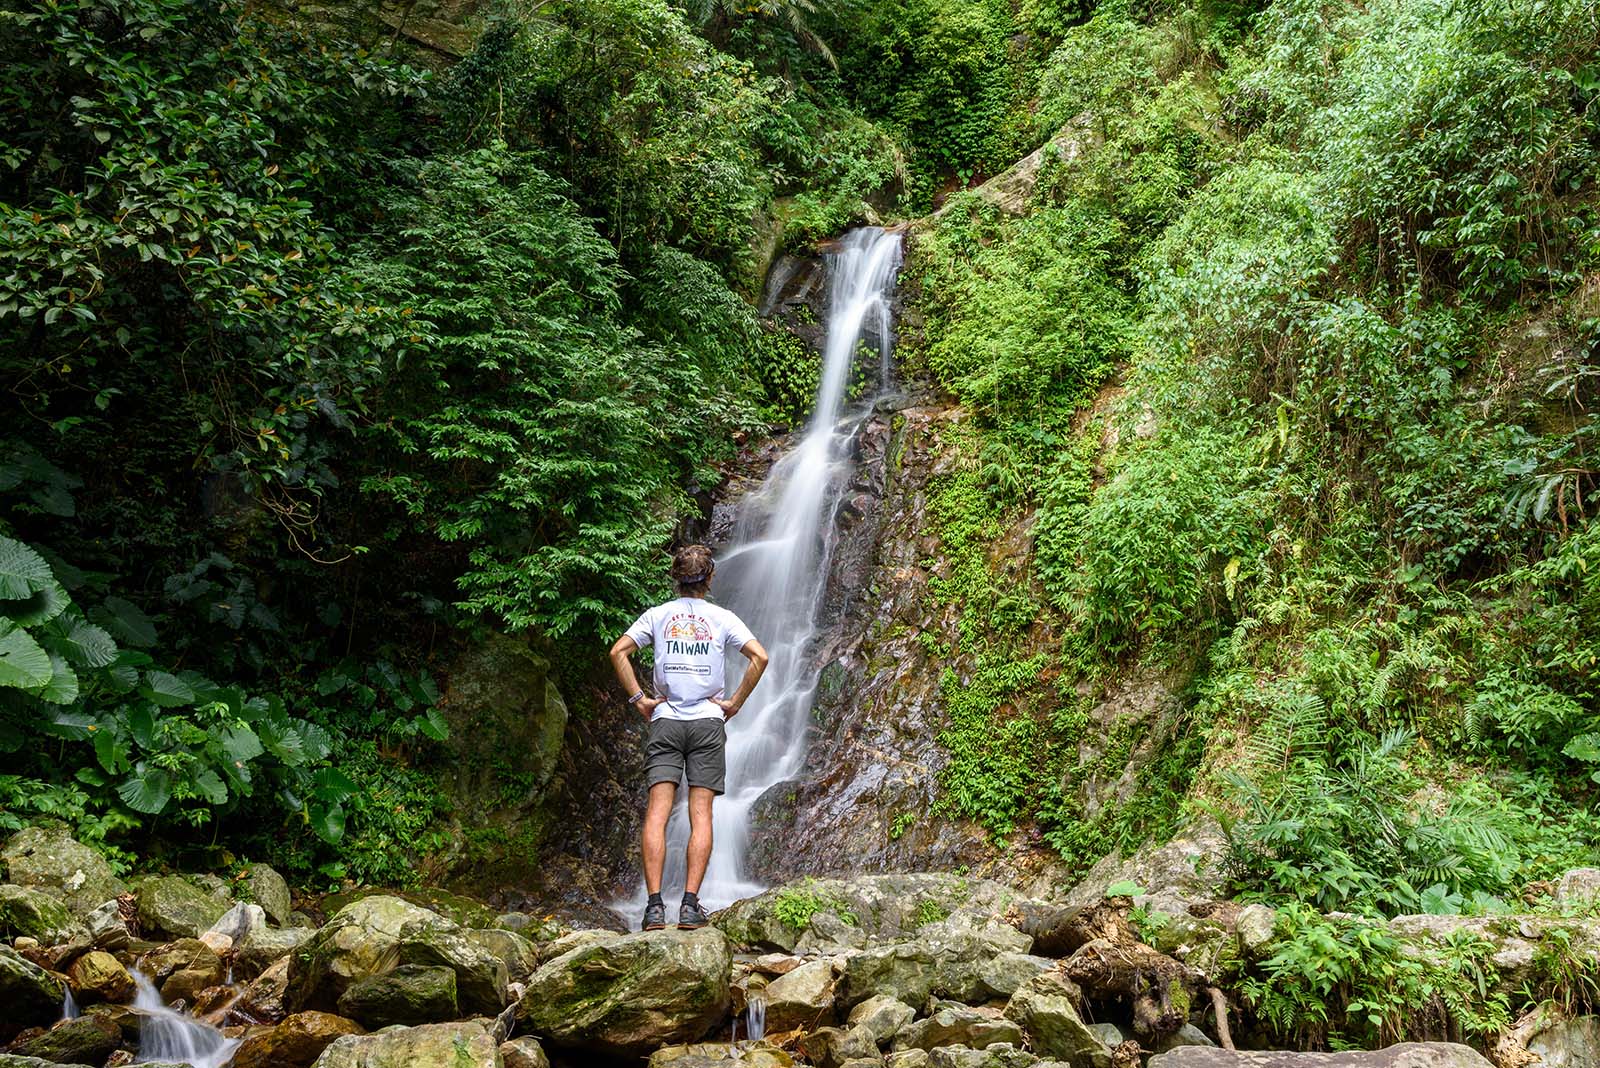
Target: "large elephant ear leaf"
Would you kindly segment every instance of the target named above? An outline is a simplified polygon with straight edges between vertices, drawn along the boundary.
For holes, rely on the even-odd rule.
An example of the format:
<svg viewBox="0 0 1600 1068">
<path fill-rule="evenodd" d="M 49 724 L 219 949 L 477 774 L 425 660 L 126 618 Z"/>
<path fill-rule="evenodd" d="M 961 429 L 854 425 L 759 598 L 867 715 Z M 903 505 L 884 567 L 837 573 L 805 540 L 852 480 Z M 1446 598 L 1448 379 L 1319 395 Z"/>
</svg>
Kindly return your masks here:
<svg viewBox="0 0 1600 1068">
<path fill-rule="evenodd" d="M 55 579 L 48 564 L 42 556 L 25 544 L 10 538 L 0 537 L 0 600 L 22 600 L 45 588 L 55 584 Z"/>
<path fill-rule="evenodd" d="M 91 613 L 93 618 L 124 644 L 138 648 L 149 648 L 157 642 L 157 633 L 153 622 L 140 608 L 125 599 L 117 597 L 107 597 L 101 606 L 97 606 Z"/>
<path fill-rule="evenodd" d="M 161 707 L 178 707 L 193 704 L 196 699 L 196 693 L 188 682 L 164 671 L 154 670 L 145 672 L 145 684 L 139 687 L 139 693 L 148 700 Z"/>
<path fill-rule="evenodd" d="M 151 815 L 158 814 L 164 809 L 171 796 L 171 777 L 164 769 L 148 767 L 144 762 L 140 762 L 131 775 L 118 786 L 118 794 L 126 805 L 135 811 Z"/>
<path fill-rule="evenodd" d="M 50 657 L 28 633 L 7 620 L 0 619 L 0 686 L 33 690 L 45 686 L 51 681 L 55 673 Z"/>
<path fill-rule="evenodd" d="M 71 605 L 70 596 L 58 582 L 53 582 L 35 591 L 27 597 L 4 605 L 4 612 L 15 622 L 22 625 L 32 627 L 47 623 L 54 619 Z"/>
<path fill-rule="evenodd" d="M 56 623 L 52 633 L 46 635 L 46 643 L 53 651 L 63 656 L 72 664 L 90 669 L 110 666 L 117 660 L 118 648 L 113 638 L 103 629 L 80 618 L 70 619 Z"/>
<path fill-rule="evenodd" d="M 31 691 L 36 697 L 53 704 L 66 705 L 73 703 L 77 698 L 79 691 L 79 683 L 75 673 L 63 657 L 53 654 L 48 654 L 52 670 L 51 678 L 42 686 Z"/>
</svg>

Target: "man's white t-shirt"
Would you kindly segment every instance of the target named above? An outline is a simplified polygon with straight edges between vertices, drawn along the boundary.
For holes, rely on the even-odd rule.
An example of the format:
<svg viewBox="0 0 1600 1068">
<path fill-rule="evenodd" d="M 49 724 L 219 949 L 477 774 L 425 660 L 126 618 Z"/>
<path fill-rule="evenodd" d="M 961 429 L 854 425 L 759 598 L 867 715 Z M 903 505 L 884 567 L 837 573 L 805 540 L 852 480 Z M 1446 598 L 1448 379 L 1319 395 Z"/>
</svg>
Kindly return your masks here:
<svg viewBox="0 0 1600 1068">
<path fill-rule="evenodd" d="M 653 679 L 656 695 L 666 698 L 653 710 L 652 719 L 662 718 L 687 720 L 725 716 L 723 710 L 709 699 L 724 696 L 726 652 L 739 649 L 755 636 L 735 614 L 703 599 L 682 597 L 647 610 L 626 632 L 640 647 L 655 646 Z"/>
</svg>

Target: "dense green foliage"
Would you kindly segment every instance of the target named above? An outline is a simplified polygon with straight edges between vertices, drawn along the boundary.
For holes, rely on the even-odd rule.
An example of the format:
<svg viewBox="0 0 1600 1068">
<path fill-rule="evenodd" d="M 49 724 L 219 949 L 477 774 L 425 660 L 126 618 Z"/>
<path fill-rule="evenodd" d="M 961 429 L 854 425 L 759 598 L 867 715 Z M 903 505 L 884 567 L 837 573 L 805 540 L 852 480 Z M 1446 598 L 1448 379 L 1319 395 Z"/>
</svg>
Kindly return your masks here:
<svg viewBox="0 0 1600 1068">
<path fill-rule="evenodd" d="M 1008 636 L 987 590 L 1018 590 L 1016 570 L 980 545 L 960 590 L 935 591 L 963 605 L 962 642 L 979 667 L 972 686 L 951 697 L 949 804 L 1004 836 L 1030 818 L 1071 858 L 1084 862 L 1170 829 L 1192 781 L 1230 841 L 1225 870 L 1243 896 L 1380 912 L 1500 909 L 1528 882 L 1593 859 L 1600 840 L 1591 781 L 1600 716 L 1600 570 L 1595 567 L 1596 302 L 1586 279 L 1596 256 L 1596 22 L 1582 5 L 1470 5 L 1394 0 L 1377 6 L 1276 3 L 1251 20 L 1199 8 L 1150 19 L 1111 4 L 1065 34 L 1041 74 L 1039 111 L 1076 128 L 1086 154 L 1045 168 L 1028 215 L 1008 219 L 976 200 L 947 213 L 917 251 L 929 322 L 921 358 L 974 414 L 965 471 L 949 477 L 936 528 L 955 561 L 983 523 L 991 544 L 1031 514 L 1033 615 Z M 1130 669 L 1187 677 L 1181 713 L 1133 728 L 1160 734 L 1152 746 L 1105 723 L 1086 731 L 1085 692 L 1115 692 Z M 1133 754 L 1137 803 L 1084 811 L 1085 786 L 1123 773 Z M 1082 409 L 1119 364 L 1127 386 L 1090 415 Z M 1151 795 L 1166 798 L 1165 820 L 1138 819 Z M 1064 241 L 1041 257 L 1040 234 L 1059 230 Z"/>
<path fill-rule="evenodd" d="M 1285 905 L 1281 950 L 1241 981 L 1260 1023 L 1313 1044 L 1489 1034 L 1517 1007 L 1487 998 L 1483 946 L 1463 941 L 1440 974 L 1424 974 L 1373 919 L 1327 921 L 1307 911 L 1492 913 L 1600 847 L 1600 531 L 1594 518 L 1600 432 L 1599 24 L 1577 1 L 1177 2 L 570 0 L 493 7 L 471 53 L 427 71 L 362 48 L 346 27 L 267 17 L 225 0 L 0 0 L 0 377 L 13 400 L 0 458 L 0 828 L 58 815 L 125 864 L 142 848 L 269 853 L 299 878 L 415 882 L 418 855 L 450 848 L 439 673 L 488 627 L 521 632 L 582 686 L 601 638 L 662 589 L 661 552 L 740 433 L 801 420 L 818 376 L 815 355 L 751 309 L 770 255 L 872 217 L 921 215 L 906 279 L 922 316 L 905 359 L 964 405 L 943 444 L 955 461 L 930 492 L 932 594 L 955 624 L 920 638 L 946 668 L 941 815 L 973 818 L 1006 845 L 1032 833 L 1077 866 L 1212 819 L 1228 843 L 1220 866 L 1237 897 Z M 1042 147 L 1030 200 L 1005 211 L 967 187 Z M 795 927 L 831 903 L 800 892 L 784 908 Z M 1549 973 L 1576 991 L 1593 978 L 1555 960 Z"/>
<path fill-rule="evenodd" d="M 404 882 L 450 812 L 433 767 L 446 731 L 434 675 L 483 624 L 522 632 L 584 673 L 594 662 L 593 643 L 663 588 L 661 551 L 711 462 L 728 454 L 736 429 L 803 415 L 816 365 L 751 311 L 768 220 L 791 214 L 793 239 L 843 228 L 900 169 L 894 142 L 847 103 L 825 43 L 791 8 L 683 10 L 655 0 L 565 3 L 499 11 L 468 57 L 427 72 L 347 43 L 343 26 L 273 20 L 224 0 L 75 0 L 47 5 L 1 4 L 0 375 L 15 401 L 0 447 L 1 745 L 10 756 L 1 820 L 63 814 L 94 841 L 204 843 L 229 820 L 231 849 L 267 850 L 293 870 Z"/>
</svg>

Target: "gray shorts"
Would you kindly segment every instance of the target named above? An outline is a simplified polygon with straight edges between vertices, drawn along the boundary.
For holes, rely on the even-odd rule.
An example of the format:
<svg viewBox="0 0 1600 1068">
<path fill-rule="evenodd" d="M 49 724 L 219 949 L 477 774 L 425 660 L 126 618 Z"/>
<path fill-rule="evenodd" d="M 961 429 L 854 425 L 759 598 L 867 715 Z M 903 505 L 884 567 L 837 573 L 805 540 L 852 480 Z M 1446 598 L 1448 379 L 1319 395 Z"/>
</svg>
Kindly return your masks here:
<svg viewBox="0 0 1600 1068">
<path fill-rule="evenodd" d="M 690 787 L 706 787 L 719 795 L 724 792 L 726 727 L 723 717 L 708 717 L 689 720 L 661 718 L 652 720 L 648 726 L 646 752 L 647 782 L 650 786 L 663 782 L 678 783 L 686 773 Z"/>
</svg>

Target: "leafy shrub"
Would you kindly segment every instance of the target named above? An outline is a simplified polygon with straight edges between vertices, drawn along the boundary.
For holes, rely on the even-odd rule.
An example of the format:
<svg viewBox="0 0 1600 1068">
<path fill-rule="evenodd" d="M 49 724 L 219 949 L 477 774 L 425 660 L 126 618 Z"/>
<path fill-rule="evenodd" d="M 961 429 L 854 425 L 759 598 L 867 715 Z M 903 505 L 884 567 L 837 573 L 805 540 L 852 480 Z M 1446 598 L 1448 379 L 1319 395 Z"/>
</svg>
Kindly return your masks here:
<svg viewBox="0 0 1600 1068">
<path fill-rule="evenodd" d="M 1493 963 L 1494 943 L 1466 930 L 1432 946 L 1427 957 L 1415 952 L 1381 923 L 1356 918 L 1332 919 L 1302 905 L 1291 904 L 1278 911 L 1272 952 L 1241 985 L 1253 1012 L 1279 1036 L 1300 1046 L 1375 1048 L 1403 1041 L 1452 1040 L 1489 1037 L 1510 1024 L 1507 996 L 1492 990 L 1499 977 Z"/>
</svg>

